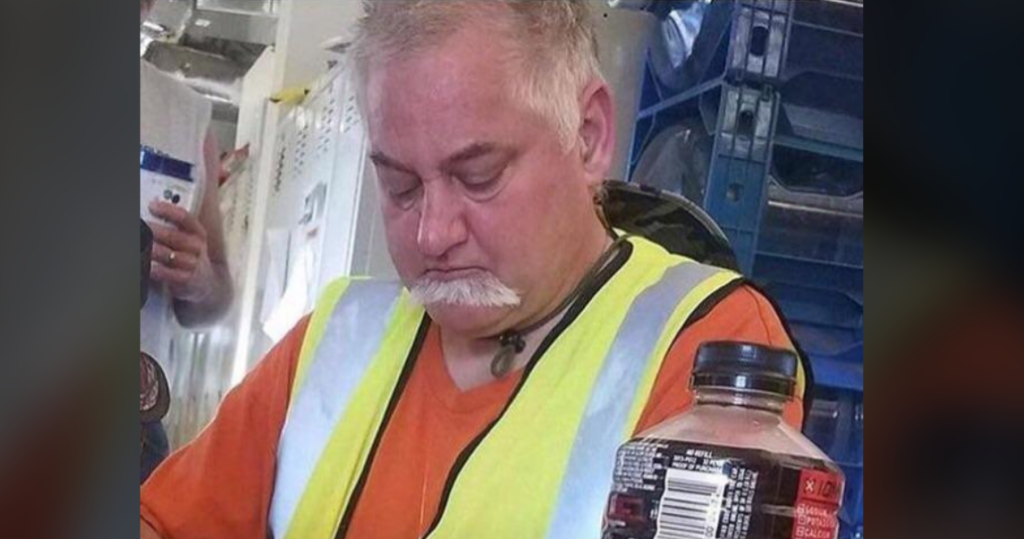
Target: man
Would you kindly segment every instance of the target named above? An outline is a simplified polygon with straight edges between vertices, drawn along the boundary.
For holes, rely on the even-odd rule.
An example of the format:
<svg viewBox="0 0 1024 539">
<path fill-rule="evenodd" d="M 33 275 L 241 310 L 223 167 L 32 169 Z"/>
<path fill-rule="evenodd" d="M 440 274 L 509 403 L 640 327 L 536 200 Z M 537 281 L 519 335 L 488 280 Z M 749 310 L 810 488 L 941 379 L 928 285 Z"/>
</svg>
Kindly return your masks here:
<svg viewBox="0 0 1024 539">
<path fill-rule="evenodd" d="M 611 162 L 615 140 L 612 96 L 597 67 L 593 25 L 584 2 L 555 0 L 500 2 L 369 2 L 353 51 L 373 158 L 378 172 L 389 251 L 404 285 L 352 280 L 331 286 L 317 308 L 225 400 L 216 420 L 192 445 L 171 457 L 142 490 L 142 537 L 412 538 L 427 537 L 598 537 L 617 447 L 629 437 L 687 409 L 692 399 L 686 384 L 696 348 L 707 340 L 743 340 L 791 348 L 791 343 L 769 303 L 729 273 L 683 260 L 640 238 L 616 239 L 603 225 L 593 203 Z M 786 413 L 790 423 L 800 424 L 800 402 L 795 400 Z"/>
<path fill-rule="evenodd" d="M 148 222 L 154 234 L 151 279 L 154 286 L 141 313 L 140 349 L 168 367 L 173 361 L 171 339 L 177 325 L 192 328 L 211 323 L 227 311 L 232 297 L 232 288 L 226 260 L 217 193 L 219 159 L 215 141 L 208 129 L 212 110 L 209 103 L 186 87 L 144 61 L 140 61 L 140 140 L 142 145 L 190 165 L 196 195 L 192 207 L 183 208 L 164 201 L 152 202 L 149 211 L 164 222 Z M 145 426 L 141 473 L 143 481 L 167 453 L 167 441 L 161 424 L 153 423 Z M 140 20 L 145 22 L 156 0 L 140 0 Z"/>
</svg>

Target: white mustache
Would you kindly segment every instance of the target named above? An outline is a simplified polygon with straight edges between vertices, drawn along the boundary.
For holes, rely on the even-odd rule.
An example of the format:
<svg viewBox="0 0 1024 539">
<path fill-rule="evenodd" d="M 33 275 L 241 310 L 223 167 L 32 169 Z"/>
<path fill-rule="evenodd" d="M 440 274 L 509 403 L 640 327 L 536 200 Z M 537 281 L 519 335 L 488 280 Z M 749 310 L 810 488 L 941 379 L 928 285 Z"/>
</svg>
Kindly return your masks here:
<svg viewBox="0 0 1024 539">
<path fill-rule="evenodd" d="M 514 307 L 519 306 L 521 302 L 520 294 L 503 283 L 493 274 L 486 273 L 481 275 L 453 280 L 442 281 L 424 277 L 418 280 L 410 289 L 412 297 L 416 302 L 422 305 L 440 305 L 491 308 Z"/>
</svg>

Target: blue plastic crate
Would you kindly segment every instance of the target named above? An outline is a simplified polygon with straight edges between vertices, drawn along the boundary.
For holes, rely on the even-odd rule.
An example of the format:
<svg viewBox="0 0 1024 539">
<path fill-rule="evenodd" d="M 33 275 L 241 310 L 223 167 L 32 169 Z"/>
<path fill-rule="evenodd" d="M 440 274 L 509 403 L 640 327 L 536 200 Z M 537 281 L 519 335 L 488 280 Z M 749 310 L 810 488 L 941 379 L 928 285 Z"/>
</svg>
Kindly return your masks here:
<svg viewBox="0 0 1024 539">
<path fill-rule="evenodd" d="M 698 2 L 657 2 L 651 7 L 669 23 L 673 12 L 681 34 L 700 29 L 672 53 L 684 60 L 677 77 L 667 76 L 650 62 L 644 80 L 642 107 L 632 143 L 632 172 L 653 140 L 665 147 L 663 133 L 689 131 L 703 123 L 710 145 L 708 165 L 687 168 L 707 171 L 700 177 L 659 179 L 657 187 L 685 194 L 701 204 L 729 236 L 742 269 L 775 296 L 802 343 L 812 354 L 832 356 L 863 341 L 863 7 L 849 3 L 736 0 L 702 4 Z"/>
<path fill-rule="evenodd" d="M 670 56 L 655 50 L 645 72 L 641 109 L 632 143 L 631 174 L 655 139 L 659 151 L 677 151 L 660 136 L 665 131 L 701 138 L 696 126 L 703 125 L 706 140 L 689 141 L 686 148 L 710 155 L 706 166 L 695 166 L 681 154 L 662 162 L 685 163 L 690 173 L 656 179 L 657 187 L 687 194 L 701 204 L 728 235 L 743 271 L 761 285 L 776 300 L 802 349 L 808 354 L 816 372 L 820 417 L 808 418 L 808 434 L 840 464 L 848 476 L 841 537 L 856 537 L 863 529 L 863 9 L 856 1 L 725 0 L 703 5 L 699 2 L 654 2 L 652 9 L 667 20 L 676 9 L 677 47 Z M 674 74 L 663 69 L 672 58 L 683 62 Z"/>
<path fill-rule="evenodd" d="M 654 41 L 642 95 L 639 134 L 633 145 L 633 164 L 637 161 L 647 141 L 662 128 L 672 124 L 680 108 L 688 108 L 690 102 L 726 82 L 736 85 L 769 85 L 781 94 L 778 144 L 863 161 L 863 8 L 855 2 L 794 1 L 788 0 L 718 0 L 710 3 L 685 1 L 652 3 L 652 10 L 662 18 L 662 25 Z M 708 127 L 713 130 L 716 122 L 710 121 Z"/>
<path fill-rule="evenodd" d="M 782 85 L 808 74 L 819 74 L 850 81 L 863 81 L 863 7 L 855 2 L 828 2 L 816 0 L 715 0 L 711 2 L 678 0 L 652 3 L 649 9 L 661 19 L 661 25 L 652 46 L 652 61 L 659 84 L 669 94 L 687 90 L 711 79 L 726 76 L 732 80 L 756 81 Z"/>
</svg>

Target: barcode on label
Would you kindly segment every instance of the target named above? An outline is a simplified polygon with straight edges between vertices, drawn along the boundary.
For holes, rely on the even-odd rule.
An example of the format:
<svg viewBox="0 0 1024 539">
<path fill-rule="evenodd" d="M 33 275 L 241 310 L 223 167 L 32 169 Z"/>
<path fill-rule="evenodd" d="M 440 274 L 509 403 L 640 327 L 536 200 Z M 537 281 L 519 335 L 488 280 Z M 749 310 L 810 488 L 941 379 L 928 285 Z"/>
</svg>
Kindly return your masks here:
<svg viewBox="0 0 1024 539">
<path fill-rule="evenodd" d="M 666 470 L 665 490 L 660 502 L 655 539 L 714 539 L 717 534 L 724 490 L 729 478 L 719 474 L 687 471 L 670 468 Z"/>
</svg>

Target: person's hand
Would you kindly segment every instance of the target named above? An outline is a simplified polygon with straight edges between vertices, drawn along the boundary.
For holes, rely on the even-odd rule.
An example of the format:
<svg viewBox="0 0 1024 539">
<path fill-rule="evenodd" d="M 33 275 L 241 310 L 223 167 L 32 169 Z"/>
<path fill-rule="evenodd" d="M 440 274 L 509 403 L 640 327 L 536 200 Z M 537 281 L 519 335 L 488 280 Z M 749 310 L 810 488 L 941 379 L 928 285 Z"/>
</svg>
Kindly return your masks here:
<svg viewBox="0 0 1024 539">
<path fill-rule="evenodd" d="M 209 296 L 215 283 L 215 273 L 208 254 L 208 239 L 206 230 L 196 217 L 183 209 L 163 201 L 157 201 L 150 204 L 150 211 L 156 216 L 165 220 L 174 226 L 167 226 L 161 223 L 150 223 L 154 237 L 152 260 L 151 279 L 168 285 L 171 293 L 176 299 L 197 303 Z"/>
</svg>

